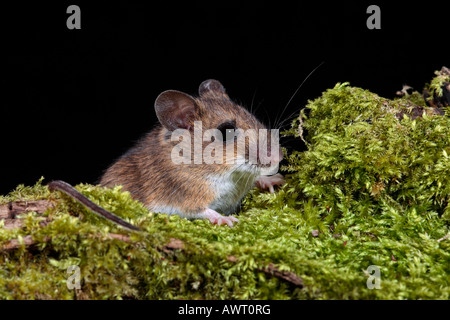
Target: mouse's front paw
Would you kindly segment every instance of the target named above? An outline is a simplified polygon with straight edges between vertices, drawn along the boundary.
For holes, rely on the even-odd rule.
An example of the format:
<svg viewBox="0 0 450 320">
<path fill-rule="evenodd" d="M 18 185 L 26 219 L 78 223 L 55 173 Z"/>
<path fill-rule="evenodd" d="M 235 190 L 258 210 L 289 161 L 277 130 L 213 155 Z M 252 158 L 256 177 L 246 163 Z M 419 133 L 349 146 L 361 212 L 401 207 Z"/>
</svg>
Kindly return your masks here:
<svg viewBox="0 0 450 320">
<path fill-rule="evenodd" d="M 232 216 L 223 216 L 214 210 L 207 208 L 206 210 L 202 212 L 201 217 L 206 218 L 213 224 L 221 225 L 226 223 L 229 227 L 233 227 L 233 222 L 238 222 L 240 221 L 236 218 Z"/>
<path fill-rule="evenodd" d="M 257 179 L 256 184 L 257 187 L 262 190 L 268 189 L 272 194 L 274 191 L 274 186 L 277 185 L 283 185 L 285 182 L 284 177 L 280 174 L 276 174 L 272 176 L 261 176 Z"/>
</svg>

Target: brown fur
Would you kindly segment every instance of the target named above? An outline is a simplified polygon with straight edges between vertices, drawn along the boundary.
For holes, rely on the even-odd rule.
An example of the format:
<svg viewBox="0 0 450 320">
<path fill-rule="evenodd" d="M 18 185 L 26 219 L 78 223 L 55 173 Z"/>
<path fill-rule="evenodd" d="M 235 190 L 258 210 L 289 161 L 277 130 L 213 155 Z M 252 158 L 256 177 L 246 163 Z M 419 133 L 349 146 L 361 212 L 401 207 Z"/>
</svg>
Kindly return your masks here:
<svg viewBox="0 0 450 320">
<path fill-rule="evenodd" d="M 208 207 L 214 200 L 216 196 L 214 189 L 205 177 L 210 174 L 221 174 L 231 169 L 232 165 L 222 164 L 174 164 L 171 159 L 171 150 L 178 143 L 170 141 L 170 131 L 162 126 L 158 126 L 142 138 L 136 145 L 109 167 L 101 179 L 100 184 L 107 187 L 112 187 L 116 185 L 122 185 L 124 189 L 130 192 L 133 198 L 140 201 L 150 208 L 157 206 L 169 206 L 180 209 L 188 216 L 194 217 L 196 213 L 200 212 Z M 265 128 L 254 116 L 245 109 L 231 101 L 225 92 L 208 90 L 203 92 L 198 98 L 192 98 L 196 106 L 196 113 L 190 120 L 190 129 L 192 136 L 194 121 L 202 121 L 203 130 L 216 128 L 225 121 L 235 121 L 236 127 L 244 130 L 249 129 L 261 129 Z M 204 142 L 202 149 L 204 149 L 209 142 Z M 237 202 L 244 195 L 237 195 Z M 235 148 L 235 156 L 240 151 Z M 194 151 L 192 140 L 192 157 Z M 224 158 L 226 153 L 224 145 Z"/>
</svg>

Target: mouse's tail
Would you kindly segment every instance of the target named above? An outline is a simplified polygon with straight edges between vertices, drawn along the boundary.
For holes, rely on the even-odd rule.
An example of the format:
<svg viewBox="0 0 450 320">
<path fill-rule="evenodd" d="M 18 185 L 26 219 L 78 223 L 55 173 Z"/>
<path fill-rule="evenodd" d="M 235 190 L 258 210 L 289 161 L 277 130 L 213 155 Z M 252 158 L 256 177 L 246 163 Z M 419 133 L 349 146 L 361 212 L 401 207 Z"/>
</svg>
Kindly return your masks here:
<svg viewBox="0 0 450 320">
<path fill-rule="evenodd" d="M 130 230 L 136 231 L 140 231 L 139 228 L 123 220 L 117 216 L 97 205 L 66 182 L 60 180 L 56 180 L 48 183 L 47 185 L 50 191 L 57 190 L 64 193 L 77 201 L 86 207 L 93 212 L 113 222 L 118 225 Z"/>
</svg>

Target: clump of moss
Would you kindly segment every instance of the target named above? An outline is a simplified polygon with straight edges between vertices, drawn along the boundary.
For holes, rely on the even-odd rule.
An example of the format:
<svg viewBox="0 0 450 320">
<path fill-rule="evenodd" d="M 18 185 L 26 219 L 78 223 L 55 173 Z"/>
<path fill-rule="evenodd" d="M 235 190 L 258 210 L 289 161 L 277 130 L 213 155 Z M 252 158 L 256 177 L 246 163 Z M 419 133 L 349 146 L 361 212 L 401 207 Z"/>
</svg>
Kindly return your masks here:
<svg viewBox="0 0 450 320">
<path fill-rule="evenodd" d="M 299 137 L 303 129 L 307 131 L 308 150 L 304 152 L 295 152 L 289 156 L 289 164 L 284 168 L 291 172 L 288 193 L 294 196 L 298 208 L 303 208 L 307 217 L 313 216 L 324 237 L 328 238 L 338 235 L 347 241 L 346 246 L 352 241 L 352 249 L 343 256 L 345 264 L 338 263 L 350 273 L 356 274 L 366 265 L 379 265 L 394 294 L 383 297 L 414 298 L 448 298 L 449 291 L 443 293 L 439 288 L 448 287 L 450 266 L 449 244 L 435 241 L 447 234 L 450 217 L 450 118 L 438 115 L 429 116 L 431 110 L 425 108 L 422 116 L 412 120 L 408 114 L 409 102 L 403 100 L 389 101 L 365 90 L 352 87 L 345 83 L 326 91 L 320 98 L 310 102 L 307 107 L 308 115 L 304 109 L 287 134 Z"/>
<path fill-rule="evenodd" d="M 429 91 L 429 92 L 431 96 L 427 99 L 432 99 L 434 95 L 435 96 L 442 97 L 444 93 L 444 89 L 449 83 L 450 85 L 450 71 L 448 68 L 444 67 L 439 71 L 435 71 L 435 76 L 430 83 L 425 86 L 425 90 Z"/>
<path fill-rule="evenodd" d="M 450 116 L 450 69 L 446 67 L 442 67 L 440 71 L 436 71 L 435 76 L 430 83 L 425 85 L 424 91 L 423 95 L 427 104 L 434 107 L 439 109 L 448 116 Z"/>
<path fill-rule="evenodd" d="M 35 213 L 23 214 L 24 224 L 20 229 L 0 229 L 0 249 L 14 239 L 24 242 L 25 237 L 31 236 L 35 245 L 23 245 L 11 250 L 2 250 L 0 257 L 0 298 L 5 299 L 205 299 L 450 299 L 450 239 L 438 241 L 447 235 L 450 218 L 449 200 L 450 190 L 450 118 L 432 113 L 423 105 L 423 115 L 411 120 L 411 102 L 404 99 L 389 100 L 345 83 L 339 84 L 308 104 L 286 134 L 307 141 L 308 150 L 287 155 L 287 184 L 273 194 L 252 190 L 244 202 L 239 216 L 240 222 L 233 228 L 215 226 L 204 220 L 189 221 L 176 216 L 151 213 L 119 188 L 109 189 L 88 185 L 78 185 L 77 189 L 100 205 L 141 228 L 143 232 L 128 232 L 94 215 L 67 197 L 56 192 L 51 194 L 39 181 L 34 187 L 20 186 L 8 196 L 0 198 L 0 203 L 21 200 L 47 199 L 57 204 L 40 216 Z M 80 267 L 81 290 L 69 289 L 66 284 L 70 264 Z M 368 269 L 372 264 L 380 269 L 381 289 L 367 288 Z M 273 265 L 280 272 L 295 274 L 303 280 L 303 287 L 268 272 Z"/>
<path fill-rule="evenodd" d="M 298 125 L 301 120 L 304 129 L 308 130 L 310 144 L 307 152 L 300 153 L 296 152 L 289 156 L 290 165 L 285 168 L 294 173 L 292 182 L 297 190 L 301 190 L 308 199 L 313 199 L 325 210 L 336 210 L 341 213 L 359 211 L 372 213 L 379 209 L 379 205 L 397 205 L 396 209 L 416 208 L 419 213 L 431 211 L 446 220 L 450 219 L 449 197 L 450 193 L 449 175 L 450 171 L 450 118 L 443 116 L 428 116 L 428 110 L 424 109 L 423 115 L 413 120 L 404 111 L 408 104 L 402 104 L 401 100 L 393 102 L 362 89 L 350 87 L 346 84 L 338 84 L 335 88 L 324 93 L 322 97 L 310 103 L 307 108 L 311 111 L 307 117 L 303 111 L 288 134 L 299 136 Z M 398 119 L 397 114 L 403 114 L 402 119 Z M 326 214 L 334 217 L 336 214 Z"/>
<path fill-rule="evenodd" d="M 393 99 L 396 101 L 400 101 L 404 103 L 410 102 L 412 105 L 420 107 L 426 107 L 427 105 L 425 100 L 423 96 L 424 95 L 417 91 L 414 91 L 410 94 L 406 93 L 403 97 Z"/>
</svg>

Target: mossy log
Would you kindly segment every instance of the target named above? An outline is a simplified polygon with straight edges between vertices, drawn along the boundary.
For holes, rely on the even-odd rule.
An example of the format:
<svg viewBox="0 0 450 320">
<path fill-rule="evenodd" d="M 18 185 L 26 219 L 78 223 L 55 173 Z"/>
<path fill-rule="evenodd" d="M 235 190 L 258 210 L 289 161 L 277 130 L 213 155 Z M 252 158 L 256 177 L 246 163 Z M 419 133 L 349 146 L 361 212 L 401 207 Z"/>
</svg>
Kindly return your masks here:
<svg viewBox="0 0 450 320">
<path fill-rule="evenodd" d="M 0 205 L 0 220 L 4 221 L 4 229 L 17 229 L 22 228 L 25 222 L 23 218 L 19 218 L 23 213 L 33 212 L 40 216 L 46 211 L 55 207 L 55 202 L 47 200 L 35 200 L 31 201 L 15 201 L 4 205 Z M 267 267 L 260 267 L 256 269 L 274 277 L 281 279 L 298 287 L 303 287 L 303 280 L 294 273 L 286 271 L 282 271 L 272 263 L 268 263 Z M 17 249 L 23 246 L 30 247 L 36 244 L 31 235 L 27 235 L 20 239 L 12 239 L 0 247 L 0 251 L 9 251 Z M 182 240 L 174 238 L 170 238 L 170 242 L 165 245 L 161 248 L 155 248 L 168 254 L 175 250 L 184 250 L 184 244 Z M 130 236 L 121 234 L 108 233 L 107 237 L 128 243 L 132 242 Z M 39 222 L 40 226 L 45 227 L 51 220 L 47 218 L 42 218 Z M 235 256 L 228 256 L 226 260 L 234 263 L 238 261 Z M 41 239 L 40 243 L 49 241 L 52 239 L 48 236 Z M 99 238 L 103 237 L 99 234 L 96 234 Z M 96 235 L 88 235 L 89 238 Z"/>
</svg>

